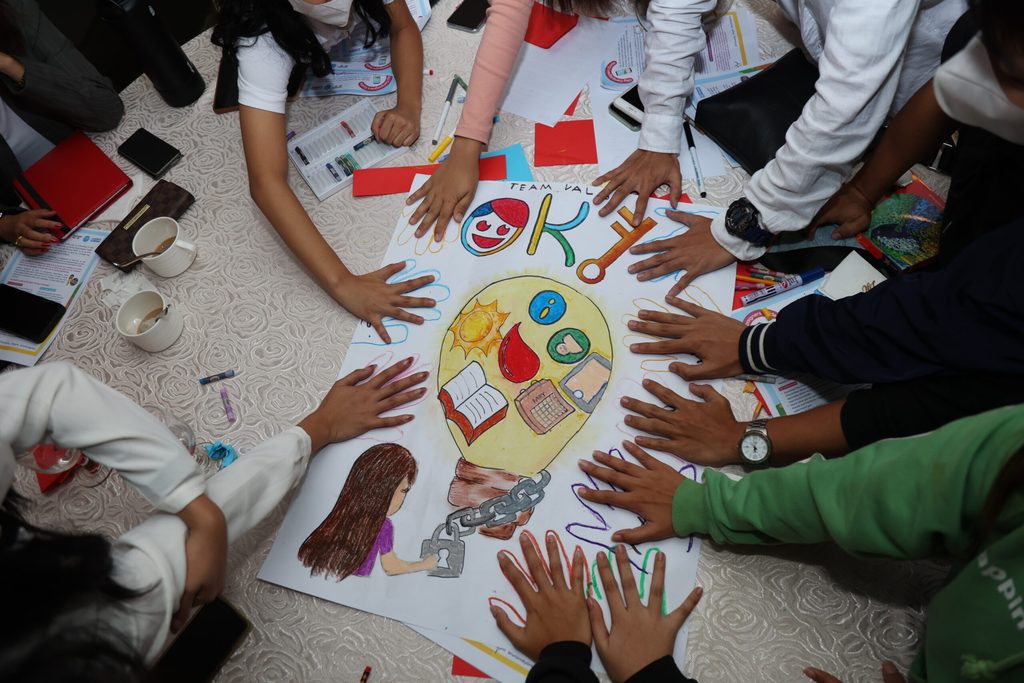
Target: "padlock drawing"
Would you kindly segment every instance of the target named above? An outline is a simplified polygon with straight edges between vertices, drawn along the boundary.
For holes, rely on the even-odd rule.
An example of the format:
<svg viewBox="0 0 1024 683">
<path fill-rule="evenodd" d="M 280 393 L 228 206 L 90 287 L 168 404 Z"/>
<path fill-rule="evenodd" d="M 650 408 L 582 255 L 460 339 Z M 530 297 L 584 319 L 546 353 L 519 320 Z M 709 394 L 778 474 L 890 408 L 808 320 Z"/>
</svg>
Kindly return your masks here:
<svg viewBox="0 0 1024 683">
<path fill-rule="evenodd" d="M 456 538 L 441 539 L 441 533 L 446 529 L 447 523 L 441 523 L 434 531 L 431 538 L 423 540 L 421 547 L 421 560 L 431 556 L 438 556 L 440 565 L 427 573 L 430 577 L 455 578 L 460 576 L 463 569 L 465 557 L 465 542 L 460 539 L 456 530 Z M 442 557 L 442 551 L 446 551 L 446 557 Z M 444 562 L 447 566 L 439 566 Z"/>
</svg>

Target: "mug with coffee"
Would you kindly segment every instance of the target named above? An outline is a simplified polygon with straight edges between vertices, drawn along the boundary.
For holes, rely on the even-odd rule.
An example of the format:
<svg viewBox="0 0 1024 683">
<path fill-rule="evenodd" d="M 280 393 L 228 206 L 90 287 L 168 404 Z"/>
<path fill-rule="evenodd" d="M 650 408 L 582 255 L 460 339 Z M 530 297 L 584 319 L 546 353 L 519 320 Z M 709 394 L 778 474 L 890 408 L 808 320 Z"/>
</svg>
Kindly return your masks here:
<svg viewBox="0 0 1024 683">
<path fill-rule="evenodd" d="M 139 229 L 132 242 L 132 250 L 136 256 L 153 252 L 158 252 L 154 255 L 143 258 L 143 263 L 156 274 L 165 277 L 173 277 L 179 275 L 190 267 L 196 258 L 197 252 L 196 246 L 186 239 L 184 231 L 175 219 L 168 217 L 158 217 L 148 222 Z"/>
<path fill-rule="evenodd" d="M 158 292 L 147 290 L 138 292 L 129 298 L 119 309 L 115 320 L 117 330 L 121 336 L 146 351 L 155 352 L 164 350 L 176 341 L 183 331 L 184 322 L 179 308 Z"/>
</svg>

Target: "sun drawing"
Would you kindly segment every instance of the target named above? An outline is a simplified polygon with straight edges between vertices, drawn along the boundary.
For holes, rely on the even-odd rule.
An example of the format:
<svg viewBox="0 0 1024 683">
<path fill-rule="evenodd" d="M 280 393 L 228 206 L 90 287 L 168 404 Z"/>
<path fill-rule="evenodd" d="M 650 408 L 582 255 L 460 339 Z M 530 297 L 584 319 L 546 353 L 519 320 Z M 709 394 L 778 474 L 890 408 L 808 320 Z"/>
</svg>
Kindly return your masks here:
<svg viewBox="0 0 1024 683">
<path fill-rule="evenodd" d="M 486 356 L 501 343 L 502 336 L 500 328 L 508 317 L 510 313 L 499 311 L 497 299 L 486 305 L 481 305 L 477 299 L 470 310 L 461 313 L 449 329 L 454 335 L 452 349 L 458 347 L 463 349 L 467 358 L 474 349 L 480 350 L 482 355 Z"/>
</svg>

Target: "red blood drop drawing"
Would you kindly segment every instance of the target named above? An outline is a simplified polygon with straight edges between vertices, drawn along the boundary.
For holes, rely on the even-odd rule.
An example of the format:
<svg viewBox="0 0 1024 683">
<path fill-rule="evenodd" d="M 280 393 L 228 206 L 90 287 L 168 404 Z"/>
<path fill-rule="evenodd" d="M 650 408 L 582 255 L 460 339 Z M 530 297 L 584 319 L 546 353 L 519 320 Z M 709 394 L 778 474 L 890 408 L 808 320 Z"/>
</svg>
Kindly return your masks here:
<svg viewBox="0 0 1024 683">
<path fill-rule="evenodd" d="M 516 383 L 526 382 L 536 376 L 540 368 L 540 360 L 538 356 L 526 343 L 522 338 L 519 331 L 520 323 L 516 323 L 503 338 L 499 350 L 498 359 L 499 367 L 503 376 L 511 382 Z"/>
</svg>

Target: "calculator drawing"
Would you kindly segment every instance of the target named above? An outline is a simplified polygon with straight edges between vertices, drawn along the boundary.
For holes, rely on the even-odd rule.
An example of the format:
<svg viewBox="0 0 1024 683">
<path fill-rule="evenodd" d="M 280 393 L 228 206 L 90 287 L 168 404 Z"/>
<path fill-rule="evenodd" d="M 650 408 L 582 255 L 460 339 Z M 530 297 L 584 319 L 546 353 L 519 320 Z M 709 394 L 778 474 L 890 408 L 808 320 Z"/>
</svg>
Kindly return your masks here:
<svg viewBox="0 0 1024 683">
<path fill-rule="evenodd" d="M 573 407 L 565 400 L 550 379 L 545 379 L 534 383 L 518 395 L 514 401 L 519 414 L 530 428 L 537 434 L 545 434 L 574 411 Z"/>
</svg>

